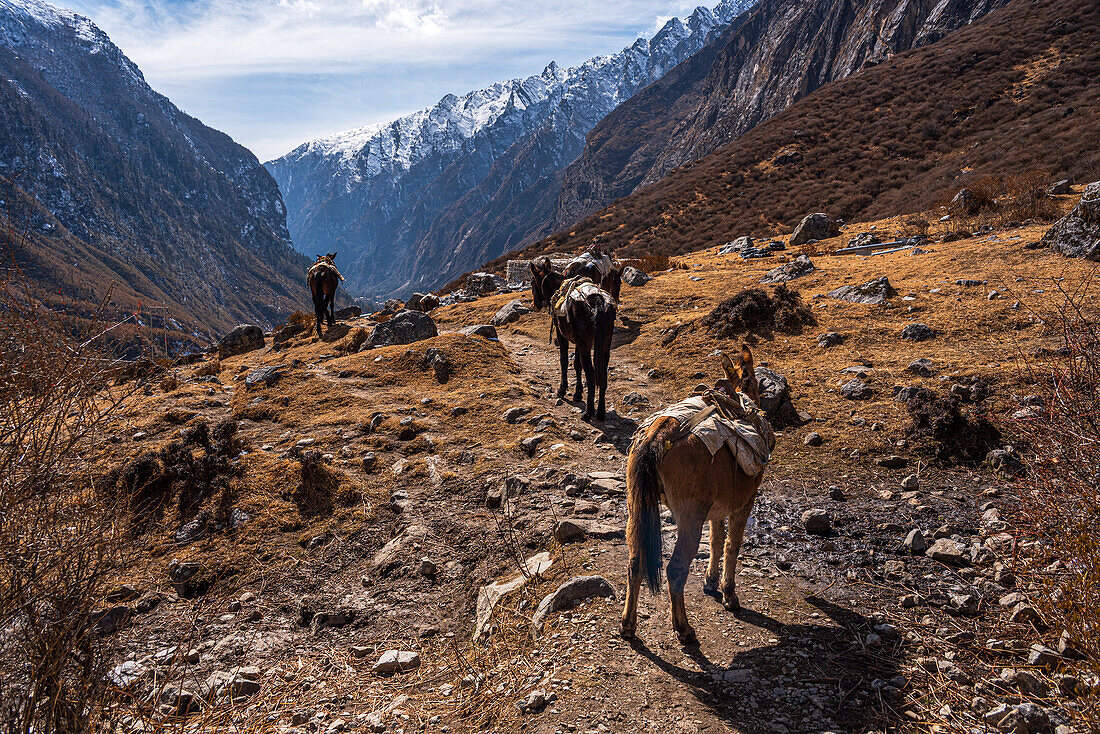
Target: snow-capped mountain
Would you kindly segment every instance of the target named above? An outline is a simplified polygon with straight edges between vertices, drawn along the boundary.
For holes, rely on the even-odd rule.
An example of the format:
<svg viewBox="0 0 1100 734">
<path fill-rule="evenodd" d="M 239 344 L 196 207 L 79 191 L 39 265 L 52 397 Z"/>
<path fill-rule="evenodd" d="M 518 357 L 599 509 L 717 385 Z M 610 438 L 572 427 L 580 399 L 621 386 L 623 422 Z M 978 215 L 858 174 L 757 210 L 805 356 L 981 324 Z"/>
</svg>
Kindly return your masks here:
<svg viewBox="0 0 1100 734">
<path fill-rule="evenodd" d="M 586 134 L 615 107 L 698 51 L 755 0 L 726 0 L 713 9 L 697 8 L 687 19 L 670 19 L 652 38 L 641 38 L 617 54 L 597 57 L 569 69 L 550 63 L 539 75 L 502 82 L 461 96 L 447 95 L 436 105 L 387 124 L 370 126 L 311 141 L 267 165 L 279 184 L 288 208 L 288 223 L 296 248 L 305 253 L 339 250 L 350 286 L 374 294 L 400 293 L 435 286 L 523 242 L 546 217 L 538 215 L 553 202 L 524 200 L 536 182 L 555 175 L 582 152 Z M 489 238 L 467 236 L 471 229 L 487 221 L 509 222 Z"/>
<path fill-rule="evenodd" d="M 20 266 L 44 292 L 83 304 L 94 304 L 108 296 L 120 311 L 143 306 L 166 306 L 173 318 L 199 330 L 215 330 L 245 320 L 271 321 L 304 302 L 302 277 L 308 263 L 290 247 L 283 202 L 275 182 L 251 152 L 184 113 L 148 86 L 140 70 L 87 18 L 37 0 L 0 0 L 0 194 L 17 228 L 27 233 L 25 246 L 16 254 Z"/>
</svg>

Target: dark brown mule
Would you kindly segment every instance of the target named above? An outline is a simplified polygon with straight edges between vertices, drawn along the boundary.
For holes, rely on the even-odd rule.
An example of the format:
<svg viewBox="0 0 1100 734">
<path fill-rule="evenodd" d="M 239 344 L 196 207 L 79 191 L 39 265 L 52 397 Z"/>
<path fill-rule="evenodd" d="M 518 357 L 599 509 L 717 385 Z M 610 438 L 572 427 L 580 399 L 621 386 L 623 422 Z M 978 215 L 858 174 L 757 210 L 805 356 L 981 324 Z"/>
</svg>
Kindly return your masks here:
<svg viewBox="0 0 1100 734">
<path fill-rule="evenodd" d="M 616 306 L 610 294 L 600 291 L 581 299 L 572 298 L 567 301 L 564 319 L 554 308 L 553 297 L 564 281 L 564 276 L 553 271 L 548 257 L 538 257 L 531 263 L 533 300 L 535 309 L 540 311 L 545 305 L 551 312 L 551 333 L 556 335 L 560 356 L 561 380 L 557 395 L 564 398 L 568 388 L 569 344 L 575 344 L 574 365 L 576 373 L 576 388 L 572 399 L 578 403 L 582 398 L 582 369 L 587 387 L 587 399 L 582 418 L 587 419 L 594 415 L 600 421 L 605 420 L 605 396 L 612 339 L 616 314 Z M 599 395 L 597 407 L 594 395 L 598 386 Z"/>
<path fill-rule="evenodd" d="M 335 266 L 334 259 L 338 253 L 333 253 L 319 256 L 308 272 L 307 279 L 315 310 L 317 337 L 322 337 L 322 321 L 327 318 L 329 328 L 335 325 L 334 302 L 335 294 L 342 276 Z"/>
<path fill-rule="evenodd" d="M 622 281 L 621 269 L 613 266 L 605 277 L 594 262 L 586 258 L 576 258 L 567 265 L 564 276 L 567 279 L 579 276 L 587 277 L 594 283 L 599 284 L 600 288 L 610 294 L 615 304 L 619 303 Z"/>
<path fill-rule="evenodd" d="M 673 441 L 682 424 L 668 416 L 656 419 L 632 444 L 627 463 L 628 507 L 629 514 L 626 535 L 628 550 L 628 590 L 621 622 L 621 634 L 629 639 L 635 635 L 638 597 L 643 579 L 654 593 L 658 591 L 661 556 L 661 530 L 660 503 L 664 501 L 677 521 L 677 540 L 667 571 L 673 626 L 682 644 L 696 643 L 696 635 L 687 618 L 684 600 L 684 590 L 691 561 L 696 557 L 704 522 L 710 521 L 710 556 L 703 588 L 710 593 L 720 589 L 724 607 L 733 611 L 740 609 L 735 589 L 736 564 L 744 529 L 764 474 L 748 477 L 727 447 L 712 456 L 702 440 L 691 434 Z M 756 403 L 760 394 L 751 352 L 745 345 L 735 366 L 725 354 L 722 359 L 726 380 L 719 380 L 715 388 L 731 396 L 738 391 Z M 724 522 L 729 519 L 728 536 Z M 720 569 L 719 552 L 724 558 Z"/>
</svg>

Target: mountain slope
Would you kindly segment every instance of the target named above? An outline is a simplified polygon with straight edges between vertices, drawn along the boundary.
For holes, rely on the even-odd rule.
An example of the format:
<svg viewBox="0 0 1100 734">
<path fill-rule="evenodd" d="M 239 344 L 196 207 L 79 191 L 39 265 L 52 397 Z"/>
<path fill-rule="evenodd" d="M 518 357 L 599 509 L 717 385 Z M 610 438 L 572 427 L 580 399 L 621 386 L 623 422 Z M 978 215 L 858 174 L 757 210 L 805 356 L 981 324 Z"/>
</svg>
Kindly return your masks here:
<svg viewBox="0 0 1100 734">
<path fill-rule="evenodd" d="M 577 250 L 598 239 L 621 255 L 676 254 L 726 242 L 736 236 L 772 234 L 786 230 L 808 211 L 824 211 L 847 219 L 884 217 L 898 211 L 920 211 L 949 198 L 958 187 L 986 176 L 1040 173 L 1049 180 L 1067 176 L 1083 182 L 1100 179 L 1100 85 L 1100 7 L 1092 0 L 1018 0 L 930 46 L 892 57 L 889 61 L 822 88 L 721 149 L 620 200 L 553 237 L 534 244 L 511 256 Z"/>
<path fill-rule="evenodd" d="M 553 196 L 526 197 L 525 192 L 543 180 L 551 179 L 583 150 L 585 135 L 606 113 L 706 45 L 746 5 L 745 0 L 726 0 L 711 11 L 700 7 L 687 20 L 672 19 L 650 40 L 641 39 L 618 54 L 593 59 L 568 70 L 551 63 L 540 75 L 501 83 L 460 97 L 449 95 L 436 105 L 386 125 L 376 125 L 308 143 L 266 165 L 278 181 L 289 208 L 288 225 L 301 252 L 337 249 L 352 260 L 344 271 L 353 286 L 376 293 L 406 290 L 439 282 L 521 243 L 532 226 L 541 226 L 554 203 Z M 480 236 L 477 224 L 502 219 L 517 226 Z M 533 209 L 514 220 L 515 208 Z"/>
<path fill-rule="evenodd" d="M 185 114 L 147 85 L 139 69 L 88 19 L 35 0 L 0 0 L 0 191 L 23 242 L 15 260 L 41 291 L 75 301 L 87 308 L 110 295 L 114 310 L 127 312 L 138 306 L 160 305 L 198 339 L 200 329 L 221 329 L 246 319 L 270 323 L 302 301 L 304 259 L 292 250 L 285 224 L 285 208 L 274 180 L 247 149 Z"/>
<path fill-rule="evenodd" d="M 907 49 L 924 46 L 1002 6 L 1008 0 L 764 0 L 712 43 L 710 48 L 615 110 L 590 133 L 584 153 L 564 173 L 560 197 L 551 221 L 552 229 L 561 229 L 614 200 L 663 178 L 668 172 L 712 152 L 827 83 L 840 79 Z"/>
</svg>

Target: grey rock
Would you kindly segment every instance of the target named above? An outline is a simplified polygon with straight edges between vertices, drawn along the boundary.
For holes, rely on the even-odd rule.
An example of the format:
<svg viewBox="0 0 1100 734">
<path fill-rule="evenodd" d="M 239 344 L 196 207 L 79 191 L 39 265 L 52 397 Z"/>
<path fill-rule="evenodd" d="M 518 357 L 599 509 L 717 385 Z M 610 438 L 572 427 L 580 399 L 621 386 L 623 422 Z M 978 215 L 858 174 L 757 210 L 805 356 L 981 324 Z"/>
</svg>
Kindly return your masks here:
<svg viewBox="0 0 1100 734">
<path fill-rule="evenodd" d="M 904 340 L 913 341 L 925 341 L 933 338 L 938 334 L 935 330 L 922 323 L 912 323 L 905 326 L 900 333 L 900 338 Z"/>
<path fill-rule="evenodd" d="M 1019 690 L 1028 696 L 1043 698 L 1050 694 L 1050 686 L 1043 680 L 1030 671 L 1005 668 L 1000 674 L 1000 678 L 1007 686 Z"/>
<path fill-rule="evenodd" d="M 1100 181 L 1088 185 L 1077 205 L 1065 216 L 1048 229 L 1041 240 L 1041 244 L 1068 257 L 1081 257 L 1094 261 L 1100 261 Z"/>
<path fill-rule="evenodd" d="M 562 544 L 567 544 L 584 540 L 587 535 L 588 527 L 587 523 L 566 518 L 559 521 L 556 525 L 554 531 L 554 536 L 557 541 Z"/>
<path fill-rule="evenodd" d="M 491 324 L 483 324 L 481 325 L 475 325 L 464 327 L 458 331 L 465 336 L 480 336 L 487 339 L 498 340 L 498 334 L 496 328 Z"/>
<path fill-rule="evenodd" d="M 823 443 L 822 435 L 816 432 L 812 432 L 807 434 L 803 441 L 804 445 L 814 447 L 821 446 Z"/>
<path fill-rule="evenodd" d="M 850 248 L 871 246 L 872 245 L 881 244 L 881 240 L 874 232 L 863 232 L 850 239 L 847 246 Z"/>
<path fill-rule="evenodd" d="M 767 417 L 774 428 L 779 429 L 792 425 L 799 425 L 802 421 L 792 401 L 791 394 L 788 382 L 781 374 L 769 368 L 763 367 L 757 367 L 755 371 L 760 390 L 760 408 L 764 410 Z"/>
<path fill-rule="evenodd" d="M 867 400 L 874 396 L 874 391 L 872 387 L 859 378 L 854 378 L 840 386 L 840 393 L 842 397 L 851 400 Z"/>
<path fill-rule="evenodd" d="M 906 491 L 915 491 L 919 489 L 919 480 L 915 473 L 907 476 L 902 480 L 901 485 L 902 489 Z"/>
<path fill-rule="evenodd" d="M 1063 662 L 1061 656 L 1054 650 L 1041 644 L 1035 643 L 1029 648 L 1028 657 L 1028 665 L 1035 667 L 1040 667 L 1049 670 L 1053 670 L 1059 667 Z"/>
<path fill-rule="evenodd" d="M 121 691 L 129 691 L 133 692 L 147 687 L 152 682 L 153 672 L 149 667 L 132 659 L 115 666 L 108 671 L 106 677 L 111 686 Z"/>
<path fill-rule="evenodd" d="M 1003 449 L 995 449 L 988 452 L 985 458 L 985 463 L 989 466 L 997 473 L 1003 476 L 1014 477 L 1020 477 L 1026 475 L 1026 468 L 1019 456 L 1015 451 L 1009 448 Z"/>
<path fill-rule="evenodd" d="M 516 703 L 521 712 L 529 714 L 539 713 L 546 707 L 553 698 L 553 694 L 548 695 L 544 690 L 539 689 L 531 692 L 523 701 Z"/>
<path fill-rule="evenodd" d="M 927 542 L 923 534 L 919 528 L 915 528 L 909 532 L 904 542 L 906 548 L 912 555 L 923 555 L 927 549 Z"/>
<path fill-rule="evenodd" d="M 421 661 L 419 653 L 412 651 L 388 650 L 381 655 L 379 659 L 371 668 L 374 673 L 380 675 L 389 675 L 411 671 L 420 667 Z"/>
<path fill-rule="evenodd" d="M 968 565 L 969 560 L 964 548 L 961 544 L 947 538 L 941 538 L 936 540 L 926 552 L 928 557 L 938 562 L 951 566 L 960 567 Z"/>
<path fill-rule="evenodd" d="M 920 358 L 910 363 L 906 369 L 910 372 L 920 377 L 929 378 L 934 375 L 933 364 L 928 358 Z"/>
<path fill-rule="evenodd" d="M 503 420 L 510 424 L 517 424 L 527 415 L 532 412 L 532 408 L 528 406 L 516 406 L 505 411 L 502 415 Z"/>
<path fill-rule="evenodd" d="M 368 338 L 366 344 L 371 348 L 386 346 L 411 344 L 418 341 L 436 336 L 438 332 L 434 320 L 426 314 L 408 310 L 401 310 L 387 321 L 375 326 Z"/>
<path fill-rule="evenodd" d="M 170 583 L 179 596 L 185 598 L 192 598 L 200 595 L 205 592 L 209 584 L 201 565 L 194 562 L 181 562 L 173 559 L 168 568 L 168 578 Z"/>
<path fill-rule="evenodd" d="M 280 372 L 276 366 L 264 366 L 256 369 L 248 373 L 245 378 L 245 386 L 251 387 L 261 383 L 266 385 L 270 385 L 277 381 L 280 376 Z"/>
<path fill-rule="evenodd" d="M 334 314 L 335 318 L 342 321 L 356 318 L 362 315 L 362 308 L 357 305 L 351 305 L 335 311 Z"/>
<path fill-rule="evenodd" d="M 531 313 L 531 309 L 525 305 L 520 299 L 514 299 L 501 307 L 491 320 L 491 324 L 498 327 L 518 321 L 521 316 L 526 314 Z"/>
<path fill-rule="evenodd" d="M 537 608 L 531 622 L 533 635 L 537 637 L 544 625 L 546 617 L 550 614 L 566 608 L 586 599 L 594 597 L 615 598 L 615 592 L 612 586 L 604 577 L 595 575 L 574 577 L 564 583 L 556 590 L 542 599 Z"/>
<path fill-rule="evenodd" d="M 888 303 L 888 299 L 897 296 L 897 291 L 892 287 L 886 275 L 860 285 L 853 285 L 843 286 L 827 293 L 828 297 L 849 302 L 874 305 L 880 305 Z"/>
<path fill-rule="evenodd" d="M 806 215 L 795 228 L 788 243 L 792 246 L 802 245 L 812 240 L 821 240 L 836 236 L 840 233 L 838 223 L 830 219 L 827 214 L 818 212 Z"/>
<path fill-rule="evenodd" d="M 950 593 L 948 597 L 951 610 L 958 614 L 971 617 L 978 616 L 980 609 L 980 599 L 976 596 L 972 594 L 960 593 Z"/>
<path fill-rule="evenodd" d="M 620 402 L 627 405 L 638 406 L 648 405 L 649 401 L 648 398 L 637 392 L 628 392 L 620 398 Z"/>
<path fill-rule="evenodd" d="M 955 194 L 950 203 L 949 208 L 953 213 L 970 214 L 974 214 L 978 209 L 978 204 L 976 199 L 970 190 L 966 188 L 962 188 Z"/>
<path fill-rule="evenodd" d="M 1048 195 L 1053 196 L 1064 195 L 1072 193 L 1072 181 L 1069 179 L 1061 179 L 1048 187 L 1046 191 Z"/>
<path fill-rule="evenodd" d="M 497 286 L 496 281 L 492 275 L 488 273 L 472 273 L 466 277 L 465 287 L 467 292 L 474 295 L 483 295 L 491 293 L 497 290 Z"/>
<path fill-rule="evenodd" d="M 202 687 L 205 697 L 211 700 L 219 700 L 223 699 L 236 700 L 240 698 L 249 697 L 259 692 L 261 686 L 259 680 L 261 675 L 259 669 L 251 666 L 246 666 L 224 671 L 216 671 L 207 677 Z"/>
<path fill-rule="evenodd" d="M 1024 603 L 1019 603 L 1011 612 L 1009 618 L 1010 622 L 1034 626 L 1039 627 L 1043 626 L 1043 619 L 1040 613 L 1034 606 Z"/>
<path fill-rule="evenodd" d="M 827 348 L 841 344 L 845 340 L 845 336 L 837 332 L 828 332 L 818 336 L 818 346 L 822 348 Z"/>
<path fill-rule="evenodd" d="M 816 269 L 809 257 L 805 255 L 799 255 L 798 257 L 770 271 L 762 278 L 761 282 L 767 284 L 785 283 L 814 272 Z"/>
<path fill-rule="evenodd" d="M 220 339 L 218 346 L 218 354 L 220 359 L 261 349 L 265 346 L 264 333 L 260 326 L 243 324 L 236 327 Z"/>
<path fill-rule="evenodd" d="M 537 451 L 538 446 L 540 445 L 544 438 L 544 434 L 536 434 L 524 438 L 519 441 L 520 448 L 529 456 L 533 457 Z"/>
<path fill-rule="evenodd" d="M 631 266 L 627 266 L 622 270 L 621 277 L 623 282 L 633 287 L 638 287 L 643 286 L 651 280 L 650 276 L 642 271 Z"/>
<path fill-rule="evenodd" d="M 438 348 L 433 347 L 426 350 L 423 360 L 423 364 L 432 369 L 438 382 L 442 384 L 448 381 L 455 367 L 444 351 Z"/>
<path fill-rule="evenodd" d="M 980 286 L 985 285 L 986 281 L 973 279 L 957 279 L 954 284 L 964 287 L 976 287 Z"/>
<path fill-rule="evenodd" d="M 903 468 L 908 465 L 908 461 L 905 457 L 894 455 L 889 455 L 891 456 L 881 457 L 875 461 L 876 465 L 888 469 L 898 469 Z"/>
<path fill-rule="evenodd" d="M 735 254 L 754 247 L 754 241 L 752 237 L 748 236 L 741 236 L 727 243 L 719 248 L 718 253 L 724 255 Z"/>
<path fill-rule="evenodd" d="M 815 535 L 825 536 L 830 534 L 832 530 L 832 519 L 830 513 L 824 509 L 816 508 L 805 510 L 801 517 L 802 522 L 807 533 Z"/>
</svg>

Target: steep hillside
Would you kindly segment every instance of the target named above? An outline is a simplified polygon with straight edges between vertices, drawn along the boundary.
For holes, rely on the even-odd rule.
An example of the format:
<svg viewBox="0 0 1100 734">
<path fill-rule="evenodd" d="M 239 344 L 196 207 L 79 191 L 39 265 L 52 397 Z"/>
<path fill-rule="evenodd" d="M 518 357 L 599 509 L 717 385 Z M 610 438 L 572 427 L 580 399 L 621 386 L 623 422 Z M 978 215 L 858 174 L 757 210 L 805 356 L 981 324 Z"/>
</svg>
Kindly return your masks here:
<svg viewBox="0 0 1100 734">
<path fill-rule="evenodd" d="M 706 245 L 719 245 L 737 236 L 783 232 L 807 212 L 822 211 L 847 219 L 883 216 L 891 212 L 927 208 L 950 197 L 957 188 L 987 176 L 1041 173 L 1044 182 L 1065 176 L 1081 180 L 1100 178 L 1100 88 L 1094 82 L 1100 72 L 1100 8 L 1091 0 L 1020 0 L 931 46 L 898 55 L 881 64 L 823 88 L 714 153 L 621 200 L 558 235 L 525 248 L 526 253 L 578 249 L 597 239 L 628 255 L 687 252 Z"/>
<path fill-rule="evenodd" d="M 585 135 L 608 112 L 703 47 L 748 4 L 747 0 L 726 0 L 711 10 L 699 8 L 685 20 L 673 18 L 651 39 L 641 39 L 619 53 L 592 59 L 568 70 L 552 63 L 539 75 L 504 82 L 461 96 L 449 95 L 434 106 L 388 124 L 350 131 L 308 143 L 267 165 L 279 183 L 289 208 L 288 223 L 297 247 L 304 253 L 336 249 L 352 259 L 344 271 L 352 286 L 377 295 L 435 285 L 530 239 L 532 228 L 543 225 L 554 205 L 556 174 L 583 150 Z"/>
<path fill-rule="evenodd" d="M 271 322 L 300 303 L 305 260 L 290 247 L 283 202 L 275 182 L 249 151 L 185 114 L 147 85 L 139 69 L 88 19 L 35 0 L 0 0 L 0 192 L 19 236 L 15 260 L 39 290 L 87 308 L 110 295 L 113 311 L 132 311 L 138 306 L 163 306 L 195 340 L 242 320 Z"/>
<path fill-rule="evenodd" d="M 562 230 L 591 212 L 643 186 L 658 181 L 672 169 L 703 157 L 825 84 L 843 78 L 905 50 L 926 45 L 1006 4 L 1008 0 L 968 0 L 957 2 L 923 0 L 765 0 L 735 23 L 704 53 L 620 107 L 590 133 L 583 155 L 565 171 L 561 194 L 550 225 Z"/>
</svg>

